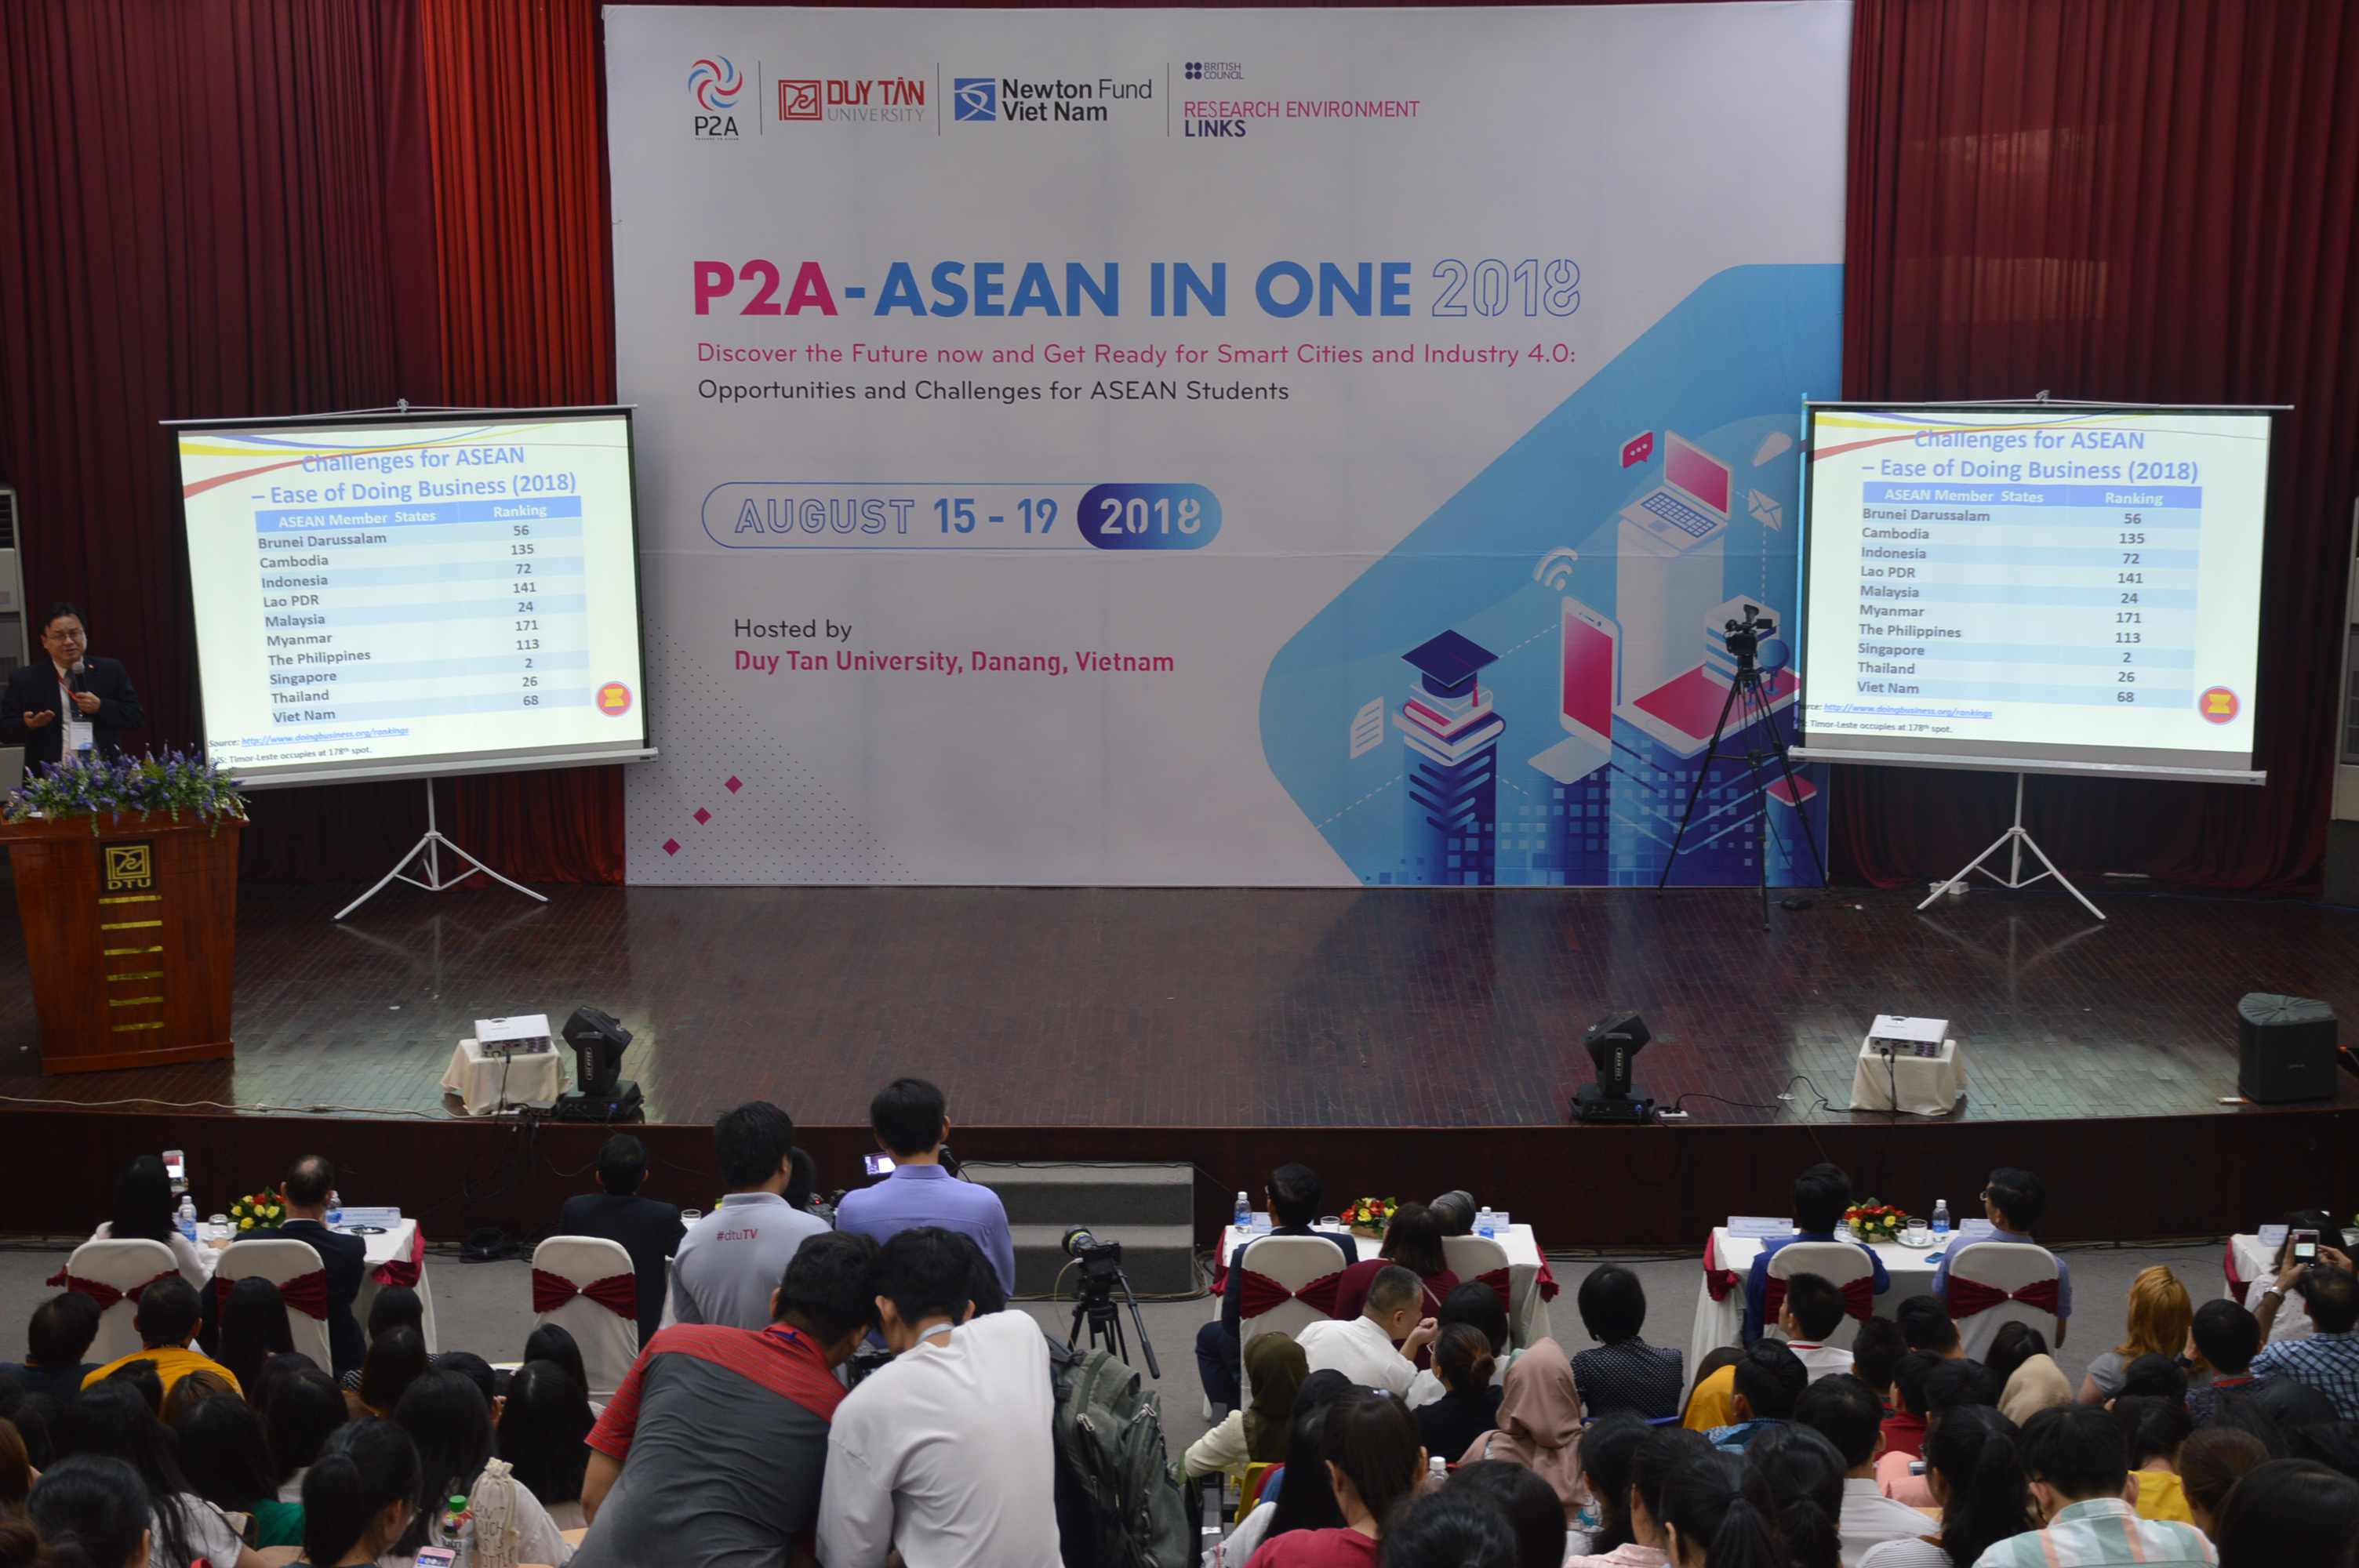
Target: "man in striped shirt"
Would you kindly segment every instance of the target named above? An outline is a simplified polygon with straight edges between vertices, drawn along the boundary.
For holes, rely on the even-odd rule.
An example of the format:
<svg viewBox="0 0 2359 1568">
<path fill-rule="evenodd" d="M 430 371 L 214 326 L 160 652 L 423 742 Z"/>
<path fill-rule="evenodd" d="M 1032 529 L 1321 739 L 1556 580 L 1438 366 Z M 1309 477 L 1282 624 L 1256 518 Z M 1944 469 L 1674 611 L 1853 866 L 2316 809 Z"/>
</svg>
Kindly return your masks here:
<svg viewBox="0 0 2359 1568">
<path fill-rule="evenodd" d="M 2024 1458 L 2044 1528 L 1996 1542 L 1982 1554 L 1974 1568 L 2099 1568 L 2118 1563 L 2160 1568 L 2218 1563 L 2211 1541 L 2190 1524 L 2139 1519 L 2132 1503 L 2136 1494 L 2128 1473 L 2126 1444 L 2120 1426 L 2112 1414 L 2100 1407 L 2078 1405 L 2045 1410 L 2031 1418 L 2021 1433 Z"/>
</svg>

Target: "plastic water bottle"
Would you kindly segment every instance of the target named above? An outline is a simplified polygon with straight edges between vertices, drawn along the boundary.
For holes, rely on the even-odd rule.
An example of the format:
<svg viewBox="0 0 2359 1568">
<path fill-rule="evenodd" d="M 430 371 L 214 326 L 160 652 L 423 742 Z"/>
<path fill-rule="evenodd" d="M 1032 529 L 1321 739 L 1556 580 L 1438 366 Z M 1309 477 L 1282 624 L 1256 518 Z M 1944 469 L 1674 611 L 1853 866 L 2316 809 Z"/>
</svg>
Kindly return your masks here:
<svg viewBox="0 0 2359 1568">
<path fill-rule="evenodd" d="M 1440 1488 L 1446 1482 L 1448 1477 L 1448 1465 L 1441 1455 L 1435 1454 L 1429 1457 L 1429 1490 Z"/>
<path fill-rule="evenodd" d="M 1931 1231 L 1937 1242 L 1947 1238 L 1951 1229 L 1951 1215 L 1946 1200 L 1937 1200 L 1931 1220 Z"/>
<path fill-rule="evenodd" d="M 473 1521 L 468 1497 L 464 1494 L 455 1494 L 450 1498 L 435 1533 L 436 1544 L 452 1552 L 454 1568 L 470 1568 L 473 1557 Z"/>
<path fill-rule="evenodd" d="M 183 1196 L 177 1213 L 177 1227 L 183 1238 L 194 1244 L 197 1238 L 197 1215 L 192 1197 Z"/>
<path fill-rule="evenodd" d="M 1243 1229 L 1251 1229 L 1253 1223 L 1253 1212 L 1248 1194 L 1240 1190 L 1235 1195 L 1234 1217 L 1234 1227 Z"/>
<path fill-rule="evenodd" d="M 332 1228 L 340 1226 L 342 1221 L 342 1211 L 340 1194 L 332 1190 L 329 1195 L 326 1222 Z"/>
<path fill-rule="evenodd" d="M 1482 1238 L 1494 1238 L 1496 1230 L 1495 1211 L 1486 1206 L 1478 1210 L 1475 1226 L 1475 1233 Z"/>
</svg>

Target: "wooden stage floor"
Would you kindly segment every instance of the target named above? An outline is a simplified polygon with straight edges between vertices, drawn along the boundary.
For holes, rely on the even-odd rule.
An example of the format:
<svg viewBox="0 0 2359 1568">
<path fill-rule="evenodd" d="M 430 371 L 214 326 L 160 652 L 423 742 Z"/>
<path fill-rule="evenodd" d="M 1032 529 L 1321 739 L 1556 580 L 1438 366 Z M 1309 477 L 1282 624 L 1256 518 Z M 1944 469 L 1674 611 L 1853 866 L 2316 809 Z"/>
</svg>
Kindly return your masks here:
<svg viewBox="0 0 2359 1568">
<path fill-rule="evenodd" d="M 1970 1054 L 1969 1121 L 2252 1115 L 2217 1103 L 2235 1091 L 2235 1000 L 2249 989 L 2308 994 L 2359 1017 L 2359 915 L 2299 904 L 2098 894 L 2114 918 L 2101 926 L 2068 900 L 1974 892 L 1920 917 L 1904 893 L 1835 893 L 1761 930 L 1751 892 L 1080 890 L 556 889 L 544 907 L 501 890 L 385 893 L 342 926 L 329 919 L 352 889 L 249 884 L 240 893 L 235 1062 L 43 1079 L 21 946 L 0 954 L 0 1094 L 93 1106 L 126 1099 L 446 1115 L 438 1078 L 475 1016 L 603 1006 L 636 1033 L 625 1070 L 645 1087 L 651 1122 L 701 1123 L 746 1098 L 775 1098 L 802 1123 L 858 1128 L 873 1088 L 899 1073 L 937 1079 L 968 1128 L 1493 1128 L 1555 1125 L 1590 1066 L 1578 1043 L 1586 1024 L 1617 1005 L 1640 1009 L 1656 1038 L 1638 1061 L 1640 1086 L 1664 1101 L 1687 1094 L 1694 1126 L 1875 1119 L 1819 1110 L 1799 1074 L 1840 1107 L 1864 1023 L 1881 1010 L 1951 1017 Z M 2359 1105 L 2359 1085 L 2343 1076 L 2338 1107 Z"/>
</svg>

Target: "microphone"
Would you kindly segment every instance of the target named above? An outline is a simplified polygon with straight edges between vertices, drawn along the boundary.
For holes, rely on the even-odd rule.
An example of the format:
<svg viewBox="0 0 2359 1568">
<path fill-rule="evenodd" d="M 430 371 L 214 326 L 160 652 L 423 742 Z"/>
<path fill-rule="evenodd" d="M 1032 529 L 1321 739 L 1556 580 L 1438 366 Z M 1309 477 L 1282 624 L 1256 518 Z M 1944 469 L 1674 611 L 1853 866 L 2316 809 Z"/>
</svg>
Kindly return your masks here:
<svg viewBox="0 0 2359 1568">
<path fill-rule="evenodd" d="M 83 679 L 87 671 L 86 659 L 78 656 L 69 671 L 69 691 L 79 693 L 83 690 Z"/>
</svg>

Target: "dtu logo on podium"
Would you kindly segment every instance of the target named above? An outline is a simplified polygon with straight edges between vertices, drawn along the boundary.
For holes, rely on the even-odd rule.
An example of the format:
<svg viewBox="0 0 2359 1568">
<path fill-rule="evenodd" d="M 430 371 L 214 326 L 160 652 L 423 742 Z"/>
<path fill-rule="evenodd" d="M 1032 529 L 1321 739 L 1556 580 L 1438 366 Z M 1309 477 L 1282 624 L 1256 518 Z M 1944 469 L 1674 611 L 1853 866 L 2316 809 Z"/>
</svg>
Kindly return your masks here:
<svg viewBox="0 0 2359 1568">
<path fill-rule="evenodd" d="M 152 846 L 147 842 L 103 845 L 104 892 L 114 893 L 133 890 L 150 890 L 154 885 Z"/>
</svg>

